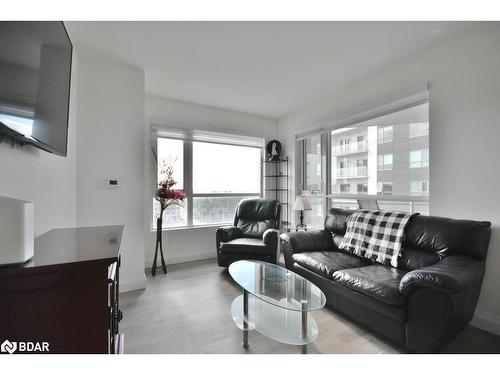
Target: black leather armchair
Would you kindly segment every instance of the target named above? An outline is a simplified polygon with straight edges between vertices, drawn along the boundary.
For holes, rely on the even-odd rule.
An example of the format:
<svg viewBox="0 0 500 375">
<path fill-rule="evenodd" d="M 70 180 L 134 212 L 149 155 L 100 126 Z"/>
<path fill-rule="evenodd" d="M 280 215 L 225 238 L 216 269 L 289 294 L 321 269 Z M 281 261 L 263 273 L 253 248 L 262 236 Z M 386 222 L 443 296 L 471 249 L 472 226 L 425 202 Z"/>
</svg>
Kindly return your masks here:
<svg viewBox="0 0 500 375">
<path fill-rule="evenodd" d="M 281 213 L 281 206 L 277 200 L 255 198 L 253 199 L 245 199 L 241 201 L 236 209 L 235 217 L 233 226 L 223 227 L 218 228 L 216 234 L 216 242 L 218 265 L 222 267 L 227 267 L 232 263 L 238 260 L 245 260 L 249 259 L 266 261 L 272 263 L 276 263 L 279 243 L 279 232 Z"/>
</svg>

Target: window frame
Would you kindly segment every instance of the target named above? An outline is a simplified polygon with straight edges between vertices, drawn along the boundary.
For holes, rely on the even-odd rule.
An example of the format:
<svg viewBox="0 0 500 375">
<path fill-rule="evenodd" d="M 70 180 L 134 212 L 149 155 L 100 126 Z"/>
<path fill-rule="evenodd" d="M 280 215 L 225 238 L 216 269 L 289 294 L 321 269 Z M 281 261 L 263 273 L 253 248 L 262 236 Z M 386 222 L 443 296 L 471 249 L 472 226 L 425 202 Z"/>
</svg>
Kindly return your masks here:
<svg viewBox="0 0 500 375">
<path fill-rule="evenodd" d="M 258 197 L 263 197 L 263 184 L 262 169 L 260 164 L 264 154 L 264 138 L 260 138 L 262 145 L 258 147 L 256 146 L 227 142 L 209 141 L 193 139 L 188 136 L 184 137 L 163 135 L 159 132 L 154 131 L 152 126 L 151 133 L 151 145 L 154 153 L 158 156 L 158 139 L 183 139 L 183 157 L 184 161 L 183 174 L 183 189 L 178 189 L 188 194 L 184 202 L 187 209 L 186 216 L 186 225 L 163 227 L 162 231 L 209 227 L 217 227 L 223 225 L 231 225 L 233 221 L 222 222 L 202 224 L 194 224 L 193 205 L 195 198 L 213 198 Z M 256 148 L 260 151 L 259 170 L 259 192 L 227 193 L 193 193 L 193 142 L 204 142 L 213 144 L 217 144 Z M 149 210 L 150 224 L 151 231 L 156 231 L 156 221 L 154 217 L 153 205 L 151 205 Z M 153 167 L 153 173 L 151 173 L 151 182 L 154 187 L 158 186 L 158 177 L 157 168 Z M 229 134 L 236 139 L 240 138 L 249 138 L 236 134 Z M 186 134 L 191 133 L 192 129 L 186 128 L 185 130 Z M 218 132 L 214 131 L 213 133 L 228 134 L 228 133 Z M 156 159 L 151 162 L 156 164 Z M 258 137 L 251 137 L 256 139 Z"/>
</svg>

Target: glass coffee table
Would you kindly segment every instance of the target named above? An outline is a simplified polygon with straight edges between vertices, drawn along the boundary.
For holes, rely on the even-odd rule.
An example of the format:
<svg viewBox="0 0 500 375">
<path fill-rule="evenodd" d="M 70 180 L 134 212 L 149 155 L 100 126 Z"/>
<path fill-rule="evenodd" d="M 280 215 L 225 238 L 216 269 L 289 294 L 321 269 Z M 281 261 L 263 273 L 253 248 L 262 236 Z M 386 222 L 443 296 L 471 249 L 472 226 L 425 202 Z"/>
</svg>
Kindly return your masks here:
<svg viewBox="0 0 500 375">
<path fill-rule="evenodd" d="M 243 347 L 248 348 L 248 332 L 254 329 L 264 335 L 281 342 L 293 345 L 300 345 L 303 353 L 307 353 L 307 345 L 315 341 L 318 335 L 318 327 L 310 312 L 322 309 L 327 301 L 323 292 L 311 282 L 296 273 L 274 264 L 258 261 L 237 261 L 230 265 L 229 272 L 232 277 L 243 289 L 243 294 L 235 298 L 232 303 L 231 310 L 233 321 L 243 332 Z"/>
</svg>

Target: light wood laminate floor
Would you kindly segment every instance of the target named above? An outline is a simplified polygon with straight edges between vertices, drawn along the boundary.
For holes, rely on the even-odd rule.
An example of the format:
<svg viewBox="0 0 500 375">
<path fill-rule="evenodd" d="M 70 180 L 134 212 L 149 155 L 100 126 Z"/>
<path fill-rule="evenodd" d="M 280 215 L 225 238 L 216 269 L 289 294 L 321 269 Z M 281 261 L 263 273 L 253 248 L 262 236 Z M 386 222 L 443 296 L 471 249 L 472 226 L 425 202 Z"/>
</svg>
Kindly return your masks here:
<svg viewBox="0 0 500 375">
<path fill-rule="evenodd" d="M 242 292 L 227 272 L 217 266 L 215 259 L 169 266 L 166 276 L 160 270 L 155 277 L 147 275 L 147 286 L 145 290 L 120 294 L 120 303 L 124 316 L 120 328 L 125 337 L 125 353 L 291 353 L 296 354 L 300 353 L 300 347 L 279 343 L 252 330 L 249 335 L 250 348 L 246 349 L 241 347 L 242 333 L 233 323 L 230 311 L 231 301 Z M 313 313 L 319 328 L 318 339 L 309 346 L 309 353 L 401 353 L 403 349 L 385 340 L 367 329 L 328 309 L 324 309 Z M 470 326 L 444 348 L 443 353 L 500 353 L 500 337 Z"/>
</svg>

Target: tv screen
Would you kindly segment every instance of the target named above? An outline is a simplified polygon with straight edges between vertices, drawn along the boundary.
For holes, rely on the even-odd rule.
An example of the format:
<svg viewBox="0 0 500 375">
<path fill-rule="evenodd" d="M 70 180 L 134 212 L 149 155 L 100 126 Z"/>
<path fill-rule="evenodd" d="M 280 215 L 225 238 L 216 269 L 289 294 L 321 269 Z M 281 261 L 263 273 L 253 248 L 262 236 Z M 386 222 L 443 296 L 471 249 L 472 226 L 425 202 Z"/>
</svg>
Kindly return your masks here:
<svg viewBox="0 0 500 375">
<path fill-rule="evenodd" d="M 28 22 L 0 21 L 0 132 L 48 151 L 65 157 L 67 153 L 67 140 L 71 73 L 72 45 L 63 22 L 46 22 L 42 21 Z"/>
</svg>

